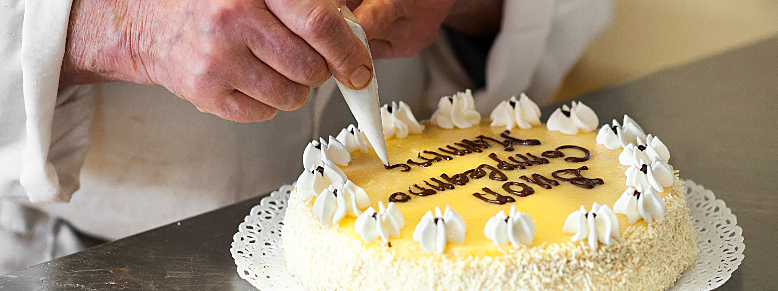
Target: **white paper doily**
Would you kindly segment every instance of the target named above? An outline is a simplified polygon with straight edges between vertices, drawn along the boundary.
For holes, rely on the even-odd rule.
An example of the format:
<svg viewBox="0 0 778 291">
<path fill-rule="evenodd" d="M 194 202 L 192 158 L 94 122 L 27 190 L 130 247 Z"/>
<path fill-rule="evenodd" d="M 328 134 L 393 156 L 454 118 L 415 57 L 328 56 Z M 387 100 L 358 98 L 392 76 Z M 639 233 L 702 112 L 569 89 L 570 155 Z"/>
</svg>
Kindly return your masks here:
<svg viewBox="0 0 778 291">
<path fill-rule="evenodd" d="M 722 200 L 717 200 L 712 192 L 690 180 L 685 180 L 687 205 L 694 220 L 694 227 L 697 232 L 697 244 L 700 252 L 694 264 L 688 267 L 670 290 L 711 290 L 720 286 L 729 279 L 732 273 L 737 269 L 744 257 L 743 252 L 745 246 L 743 242 L 742 230 L 737 224 L 736 218 Z M 282 220 L 286 210 L 286 205 L 289 195 L 294 188 L 290 185 L 286 185 L 261 200 L 260 204 L 252 208 L 249 214 L 239 226 L 239 230 L 233 237 L 233 242 L 230 250 L 235 261 L 239 275 L 260 290 L 307 290 L 296 281 L 288 272 L 285 265 L 283 251 L 280 244 Z"/>
</svg>

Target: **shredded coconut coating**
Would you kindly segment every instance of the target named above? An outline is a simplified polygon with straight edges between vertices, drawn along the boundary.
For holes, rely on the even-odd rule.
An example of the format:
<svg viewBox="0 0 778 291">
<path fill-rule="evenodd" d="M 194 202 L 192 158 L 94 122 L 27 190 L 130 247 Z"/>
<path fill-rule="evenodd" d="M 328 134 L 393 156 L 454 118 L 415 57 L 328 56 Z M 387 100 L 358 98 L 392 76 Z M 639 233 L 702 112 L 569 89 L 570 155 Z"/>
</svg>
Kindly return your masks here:
<svg viewBox="0 0 778 291">
<path fill-rule="evenodd" d="M 666 198 L 665 217 L 644 226 L 631 226 L 611 245 L 601 245 L 595 253 L 584 243 L 553 244 L 536 247 L 523 246 L 498 257 L 479 257 L 451 258 L 445 255 L 419 259 L 396 258 L 389 247 L 366 248 L 361 241 L 339 233 L 333 228 L 322 229 L 312 212 L 311 206 L 292 193 L 283 223 L 282 242 L 288 271 L 311 290 L 607 290 L 663 290 L 673 285 L 684 269 L 693 263 L 697 255 L 696 236 L 686 203 L 683 185 L 675 174 L 673 190 Z"/>
</svg>

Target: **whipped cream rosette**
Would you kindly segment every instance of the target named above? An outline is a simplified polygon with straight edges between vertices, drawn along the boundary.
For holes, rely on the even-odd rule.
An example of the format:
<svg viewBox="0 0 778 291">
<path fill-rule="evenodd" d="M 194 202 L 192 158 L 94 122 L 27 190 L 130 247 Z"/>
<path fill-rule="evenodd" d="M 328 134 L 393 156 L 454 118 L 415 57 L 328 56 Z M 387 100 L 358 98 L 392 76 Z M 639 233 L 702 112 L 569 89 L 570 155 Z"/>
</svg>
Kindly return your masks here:
<svg viewBox="0 0 778 291">
<path fill-rule="evenodd" d="M 502 210 L 488 220 L 484 229 L 484 235 L 489 239 L 493 241 L 495 245 L 499 246 L 509 242 L 515 248 L 519 248 L 522 244 L 527 245 L 532 244 L 533 238 L 536 230 L 535 225 L 531 217 L 527 214 L 516 210 L 515 206 L 511 205 L 509 215 L 506 216 L 505 211 Z"/>
<path fill-rule="evenodd" d="M 623 120 L 623 125 L 621 125 L 614 119 L 611 126 L 605 124 L 599 131 L 596 139 L 597 143 L 605 145 L 609 149 L 614 149 L 618 147 L 626 148 L 628 144 L 637 144 L 638 137 L 641 140 L 646 140 L 647 137 L 644 131 L 635 121 L 625 114 Z"/>
<path fill-rule="evenodd" d="M 351 123 L 347 128 L 342 129 L 336 138 L 338 141 L 344 145 L 347 151 L 352 152 L 358 150 L 364 153 L 368 153 L 368 150 L 372 148 L 367 138 L 364 133 Z"/>
<path fill-rule="evenodd" d="M 405 138 L 410 133 L 417 134 L 421 133 L 424 128 L 424 126 L 417 121 L 408 105 L 401 101 L 398 103 L 393 101 L 390 106 L 388 103 L 381 107 L 381 116 L 384 135 L 386 139 L 396 136 L 399 138 Z"/>
<path fill-rule="evenodd" d="M 624 147 L 622 154 L 619 157 L 619 162 L 624 165 L 634 165 L 639 166 L 641 165 L 640 160 L 649 161 L 660 160 L 664 163 L 668 163 L 670 156 L 669 151 L 659 138 L 648 134 L 647 137 L 648 143 L 644 143 L 640 137 L 636 137 L 637 145 L 631 143 Z"/>
<path fill-rule="evenodd" d="M 305 169 L 310 170 L 315 169 L 317 166 L 321 166 L 323 161 L 331 161 L 339 165 L 347 165 L 351 158 L 348 149 L 339 141 L 330 135 L 328 144 L 322 137 L 317 141 L 311 141 L 306 147 L 303 153 L 303 165 Z"/>
<path fill-rule="evenodd" d="M 583 206 L 578 210 L 569 215 L 564 224 L 563 231 L 575 235 L 570 239 L 573 241 L 587 240 L 588 244 L 592 251 L 596 251 L 600 243 L 608 245 L 612 244 L 614 240 L 611 238 L 620 237 L 619 223 L 616 214 L 606 205 L 600 205 L 595 202 L 592 206 L 591 211 L 587 212 Z"/>
<path fill-rule="evenodd" d="M 514 95 L 508 100 L 503 101 L 496 106 L 491 113 L 490 117 L 492 120 L 491 126 L 505 126 L 506 130 L 510 130 L 517 126 L 520 128 L 525 129 L 531 128 L 532 126 L 541 124 L 540 118 L 541 114 L 539 107 L 522 92 L 518 101 Z"/>
<path fill-rule="evenodd" d="M 372 207 L 367 208 L 355 221 L 355 230 L 367 244 L 379 238 L 385 243 L 389 243 L 390 237 L 398 237 L 402 228 L 404 227 L 405 223 L 402 213 L 397 208 L 392 201 L 385 208 L 383 203 L 380 201 L 378 202 L 379 210 L 377 213 Z"/>
<path fill-rule="evenodd" d="M 641 218 L 648 223 L 664 217 L 665 202 L 652 187 L 645 189 L 638 186 L 637 190 L 632 187 L 628 187 L 625 191 L 615 203 L 613 208 L 614 212 L 624 214 L 628 217 L 629 223 L 633 223 Z"/>
<path fill-rule="evenodd" d="M 589 132 L 595 130 L 599 123 L 599 119 L 592 109 L 580 102 L 574 101 L 573 100 L 571 108 L 564 104 L 561 108 L 558 108 L 552 113 L 547 122 L 547 128 L 551 131 L 557 131 L 571 135 L 577 134 L 579 131 L 584 132 Z"/>
<path fill-rule="evenodd" d="M 310 170 L 306 169 L 298 178 L 296 187 L 298 190 L 297 192 L 303 200 L 307 200 L 319 194 L 328 187 L 333 184 L 343 184 L 347 179 L 346 174 L 338 167 L 330 161 L 321 161 L 322 165 Z"/>
<path fill-rule="evenodd" d="M 431 124 L 444 128 L 451 129 L 455 127 L 460 128 L 468 128 L 480 123 L 481 116 L 475 109 L 473 97 L 469 89 L 464 92 L 459 92 L 452 96 L 442 97 L 439 101 L 438 108 L 433 114 L 430 120 Z"/>
<path fill-rule="evenodd" d="M 466 225 L 461 215 L 452 209 L 447 205 L 443 214 L 437 206 L 435 212 L 429 211 L 424 215 L 414 230 L 413 235 L 413 239 L 420 243 L 422 250 L 427 253 L 443 253 L 448 242 L 456 242 L 460 243 L 464 242 L 464 237 L 466 230 Z"/>
<path fill-rule="evenodd" d="M 343 183 L 334 183 L 330 185 L 319 194 L 316 198 L 313 205 L 313 213 L 318 218 L 322 227 L 328 227 L 332 225 L 337 226 L 342 218 L 348 215 L 353 217 L 357 217 L 362 213 L 361 209 L 367 208 L 370 204 L 370 199 L 364 190 L 350 181 Z"/>
</svg>

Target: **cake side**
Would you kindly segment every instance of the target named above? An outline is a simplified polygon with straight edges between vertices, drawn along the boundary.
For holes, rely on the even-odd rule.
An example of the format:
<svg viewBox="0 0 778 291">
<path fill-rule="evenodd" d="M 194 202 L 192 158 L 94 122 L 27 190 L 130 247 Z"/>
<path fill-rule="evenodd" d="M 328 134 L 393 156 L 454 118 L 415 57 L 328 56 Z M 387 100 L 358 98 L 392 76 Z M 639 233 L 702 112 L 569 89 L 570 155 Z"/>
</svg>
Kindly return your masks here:
<svg viewBox="0 0 778 291">
<path fill-rule="evenodd" d="M 294 195 L 290 197 L 282 234 L 282 241 L 288 270 L 312 290 L 443 290 L 572 290 L 584 288 L 599 290 L 663 290 L 672 285 L 683 270 L 693 262 L 697 254 L 696 237 L 685 201 L 683 186 L 676 176 L 672 191 L 666 198 L 665 218 L 650 223 L 647 227 L 631 227 L 614 244 L 602 246 L 594 253 L 585 243 L 553 244 L 541 247 L 525 247 L 509 250 L 507 254 L 495 257 L 470 257 L 454 259 L 439 257 L 408 259 L 395 257 L 389 247 L 367 248 L 359 241 L 342 234 L 331 228 L 322 228 L 307 202 Z"/>
</svg>

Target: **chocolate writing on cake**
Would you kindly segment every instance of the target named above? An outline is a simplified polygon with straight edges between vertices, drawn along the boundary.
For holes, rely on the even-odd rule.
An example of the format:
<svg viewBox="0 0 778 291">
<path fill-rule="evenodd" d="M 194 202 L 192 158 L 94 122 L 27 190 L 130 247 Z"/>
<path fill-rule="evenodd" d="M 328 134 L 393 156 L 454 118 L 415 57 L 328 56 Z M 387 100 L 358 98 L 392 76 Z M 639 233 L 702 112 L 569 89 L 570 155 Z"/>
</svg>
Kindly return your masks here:
<svg viewBox="0 0 778 291">
<path fill-rule="evenodd" d="M 538 155 L 530 153 L 510 153 L 506 156 L 493 153 L 487 155 L 493 162 L 485 163 L 461 173 L 443 173 L 436 177 L 431 177 L 419 183 L 415 183 L 404 192 L 395 192 L 389 196 L 389 202 L 406 202 L 416 197 L 424 197 L 454 189 L 458 186 L 464 186 L 473 180 L 485 178 L 502 183 L 500 193 L 485 186 L 478 192 L 473 193 L 472 196 L 487 203 L 500 204 L 516 202 L 516 197 L 526 197 L 535 193 L 533 186 L 551 189 L 563 182 L 586 189 L 592 189 L 598 185 L 605 184 L 602 178 L 586 178 L 581 171 L 589 170 L 587 166 L 568 169 L 561 169 L 553 172 L 550 177 L 535 173 L 519 176 L 520 181 L 510 181 L 504 171 L 524 170 L 534 165 L 549 164 L 552 160 L 562 158 L 567 163 L 581 163 L 591 159 L 591 153 L 588 149 L 574 145 L 562 145 L 553 150 L 545 151 Z M 388 171 L 398 168 L 403 172 L 411 171 L 412 167 L 429 167 L 436 163 L 451 160 L 457 157 L 475 153 L 482 153 L 484 149 L 490 148 L 493 143 L 501 146 L 504 152 L 515 152 L 515 145 L 528 146 L 541 145 L 540 141 L 533 139 L 523 140 L 510 136 L 510 132 L 506 130 L 499 135 L 500 139 L 480 135 L 473 139 L 464 139 L 458 142 L 433 150 L 426 150 L 418 154 L 416 159 L 408 159 L 406 163 L 385 166 Z"/>
</svg>

